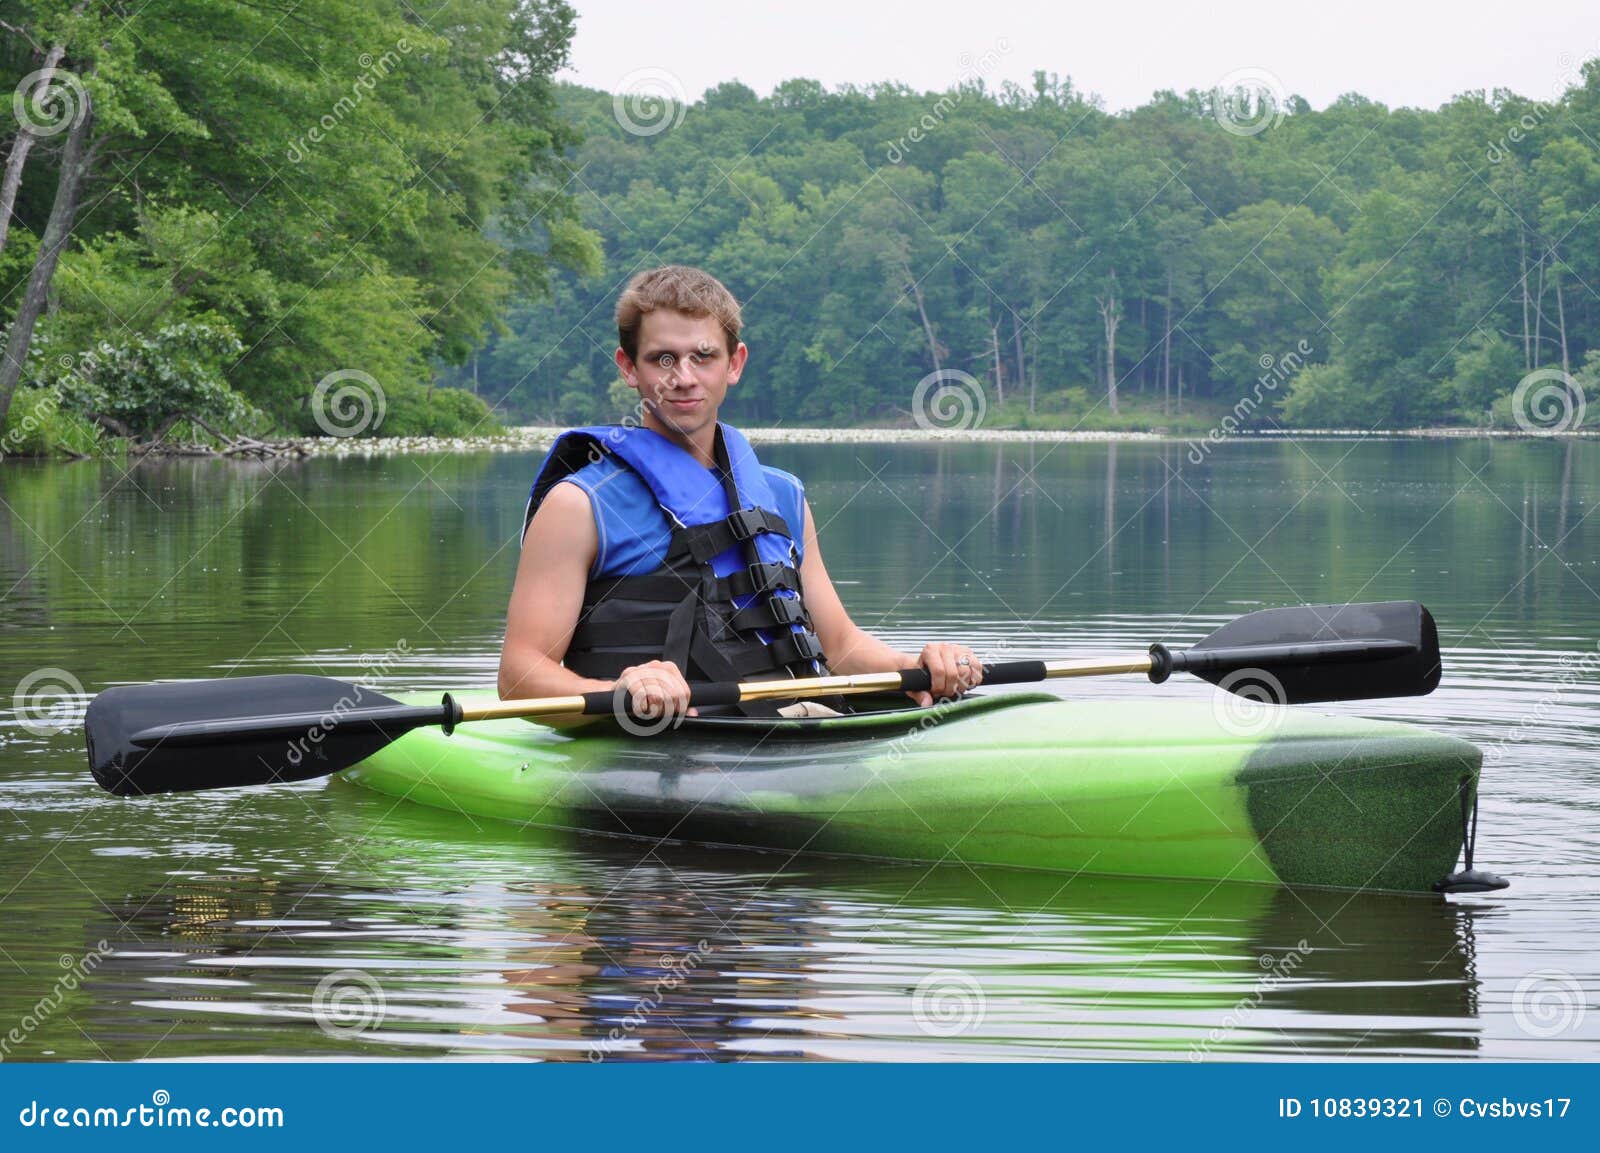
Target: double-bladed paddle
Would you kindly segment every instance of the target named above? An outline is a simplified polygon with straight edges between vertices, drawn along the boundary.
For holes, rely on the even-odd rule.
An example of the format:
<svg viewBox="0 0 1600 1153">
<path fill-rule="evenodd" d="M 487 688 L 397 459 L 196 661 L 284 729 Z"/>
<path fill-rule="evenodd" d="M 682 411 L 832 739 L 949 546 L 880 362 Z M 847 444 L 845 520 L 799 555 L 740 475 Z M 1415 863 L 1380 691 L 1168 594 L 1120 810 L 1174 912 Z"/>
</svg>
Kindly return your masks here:
<svg viewBox="0 0 1600 1153">
<path fill-rule="evenodd" d="M 355 683 L 307 675 L 278 675 L 113 687 L 91 701 L 85 720 L 90 766 L 96 780 L 111 793 L 132 796 L 303 780 L 351 767 L 412 729 L 494 719 L 617 715 L 628 698 L 608 690 L 560 697 L 463 704 L 446 693 L 440 705 L 408 705 Z M 1266 609 L 1240 617 L 1186 650 L 1155 644 L 1143 655 L 1108 661 L 1017 661 L 984 665 L 985 685 L 1032 683 L 1049 679 L 1142 673 L 1158 684 L 1175 672 L 1188 672 L 1230 691 L 1283 704 L 1428 694 L 1439 684 L 1440 657 L 1436 627 L 1428 610 L 1413 601 Z M 893 672 L 692 686 L 690 705 L 704 708 L 754 701 L 930 689 L 926 668 Z"/>
</svg>

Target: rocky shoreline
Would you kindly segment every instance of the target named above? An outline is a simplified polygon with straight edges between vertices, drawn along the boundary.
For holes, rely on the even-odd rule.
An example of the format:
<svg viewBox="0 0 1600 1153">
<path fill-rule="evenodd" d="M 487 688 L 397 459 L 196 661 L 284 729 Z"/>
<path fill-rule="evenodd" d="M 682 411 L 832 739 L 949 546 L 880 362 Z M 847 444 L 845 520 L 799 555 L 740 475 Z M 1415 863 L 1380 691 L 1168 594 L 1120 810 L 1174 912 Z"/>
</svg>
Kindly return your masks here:
<svg viewBox="0 0 1600 1153">
<path fill-rule="evenodd" d="M 1434 428 L 1376 431 L 1357 429 L 1278 429 L 1211 437 L 1204 433 L 1187 435 L 1145 431 L 1124 431 L 877 428 L 855 429 L 803 428 L 750 428 L 742 430 L 754 444 L 861 444 L 1135 442 L 1200 443 L 1247 439 L 1392 439 L 1415 438 L 1448 439 L 1483 438 L 1510 439 L 1550 439 L 1518 430 L 1492 430 L 1468 428 Z M 546 450 L 562 429 L 556 426 L 518 426 L 496 435 L 464 437 L 299 438 L 287 443 L 298 456 L 375 456 L 424 454 L 496 452 L 533 452 Z M 1600 437 L 1600 429 L 1564 434 L 1580 438 Z"/>
</svg>

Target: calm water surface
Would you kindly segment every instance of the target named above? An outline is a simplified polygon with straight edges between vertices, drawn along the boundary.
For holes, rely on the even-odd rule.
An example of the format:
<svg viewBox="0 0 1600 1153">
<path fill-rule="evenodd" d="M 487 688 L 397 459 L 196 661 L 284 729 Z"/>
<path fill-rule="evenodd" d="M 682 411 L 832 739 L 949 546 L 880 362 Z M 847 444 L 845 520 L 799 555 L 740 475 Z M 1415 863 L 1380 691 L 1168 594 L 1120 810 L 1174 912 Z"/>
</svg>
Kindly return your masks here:
<svg viewBox="0 0 1600 1153">
<path fill-rule="evenodd" d="M 0 472 L 0 670 L 26 694 L 0 721 L 0 1057 L 34 1059 L 252 1056 L 809 1059 L 1474 1057 L 1600 1059 L 1600 521 L 1600 442 L 1322 442 L 1222 444 L 1196 464 L 1182 445 L 772 447 L 763 455 L 805 477 L 831 569 L 858 620 L 904 647 L 959 637 L 992 654 L 1087 656 L 1195 639 L 1230 617 L 1263 605 L 1415 597 L 1434 609 L 1447 647 L 1444 685 L 1429 698 L 1328 708 L 1419 721 L 1486 747 L 1479 864 L 1515 878 L 1504 894 L 1450 900 L 839 862 L 526 832 L 401 804 L 337 781 L 129 802 L 103 796 L 86 776 L 78 731 L 49 731 L 68 711 L 52 692 L 155 679 L 289 671 L 372 677 L 389 690 L 491 685 L 532 457 L 505 455 L 257 465 L 183 461 L 137 467 L 8 463 Z M 1207 696 L 1197 682 L 1152 688 L 1134 680 L 1058 688 L 1075 696 Z"/>
</svg>

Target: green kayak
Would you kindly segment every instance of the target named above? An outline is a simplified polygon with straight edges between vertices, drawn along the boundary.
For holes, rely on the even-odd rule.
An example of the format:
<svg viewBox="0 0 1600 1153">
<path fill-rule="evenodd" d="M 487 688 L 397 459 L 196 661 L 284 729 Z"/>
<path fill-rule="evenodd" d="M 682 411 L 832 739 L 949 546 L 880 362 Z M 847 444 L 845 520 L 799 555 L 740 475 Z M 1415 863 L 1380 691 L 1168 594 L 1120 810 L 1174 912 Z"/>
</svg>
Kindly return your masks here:
<svg viewBox="0 0 1600 1153">
<path fill-rule="evenodd" d="M 1452 870 L 1463 847 L 1463 811 L 1474 799 L 1482 754 L 1470 743 L 1409 725 L 1266 706 L 1253 725 L 1229 724 L 1205 701 L 1074 701 L 1027 693 L 975 697 L 933 709 L 883 708 L 838 718 L 777 720 L 706 717 L 651 737 L 633 737 L 611 722 L 564 730 L 516 719 L 411 731 L 342 774 L 354 783 L 408 801 L 526 825 L 750 848 L 1130 876 L 1174 877 L 1411 892 L 1428 891 Z"/>
</svg>

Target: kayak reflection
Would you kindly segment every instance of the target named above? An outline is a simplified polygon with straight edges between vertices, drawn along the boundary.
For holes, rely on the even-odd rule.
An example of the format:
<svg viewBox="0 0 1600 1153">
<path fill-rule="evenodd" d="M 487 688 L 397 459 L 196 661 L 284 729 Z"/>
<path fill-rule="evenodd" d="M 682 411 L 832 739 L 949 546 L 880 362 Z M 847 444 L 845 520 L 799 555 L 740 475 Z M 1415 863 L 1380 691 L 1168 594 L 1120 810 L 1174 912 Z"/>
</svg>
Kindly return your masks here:
<svg viewBox="0 0 1600 1153">
<path fill-rule="evenodd" d="M 1473 1055 L 1480 1041 L 1471 907 L 1438 900 L 1258 886 L 1061 876 L 1012 870 L 892 865 L 672 846 L 527 830 L 390 802 L 359 789 L 333 788 L 326 817 L 356 850 L 345 865 L 366 873 L 366 886 L 323 885 L 313 876 L 191 878 L 120 904 L 89 932 L 111 938 L 112 953 L 86 983 L 88 1019 L 112 1056 L 145 1056 L 164 1032 L 186 1047 L 239 1055 L 484 1056 L 570 1061 L 1090 1058 L 1198 1060 Z M 341 1021 L 330 1004 L 329 981 L 343 981 L 354 1011 L 382 1002 L 368 1017 Z"/>
</svg>

